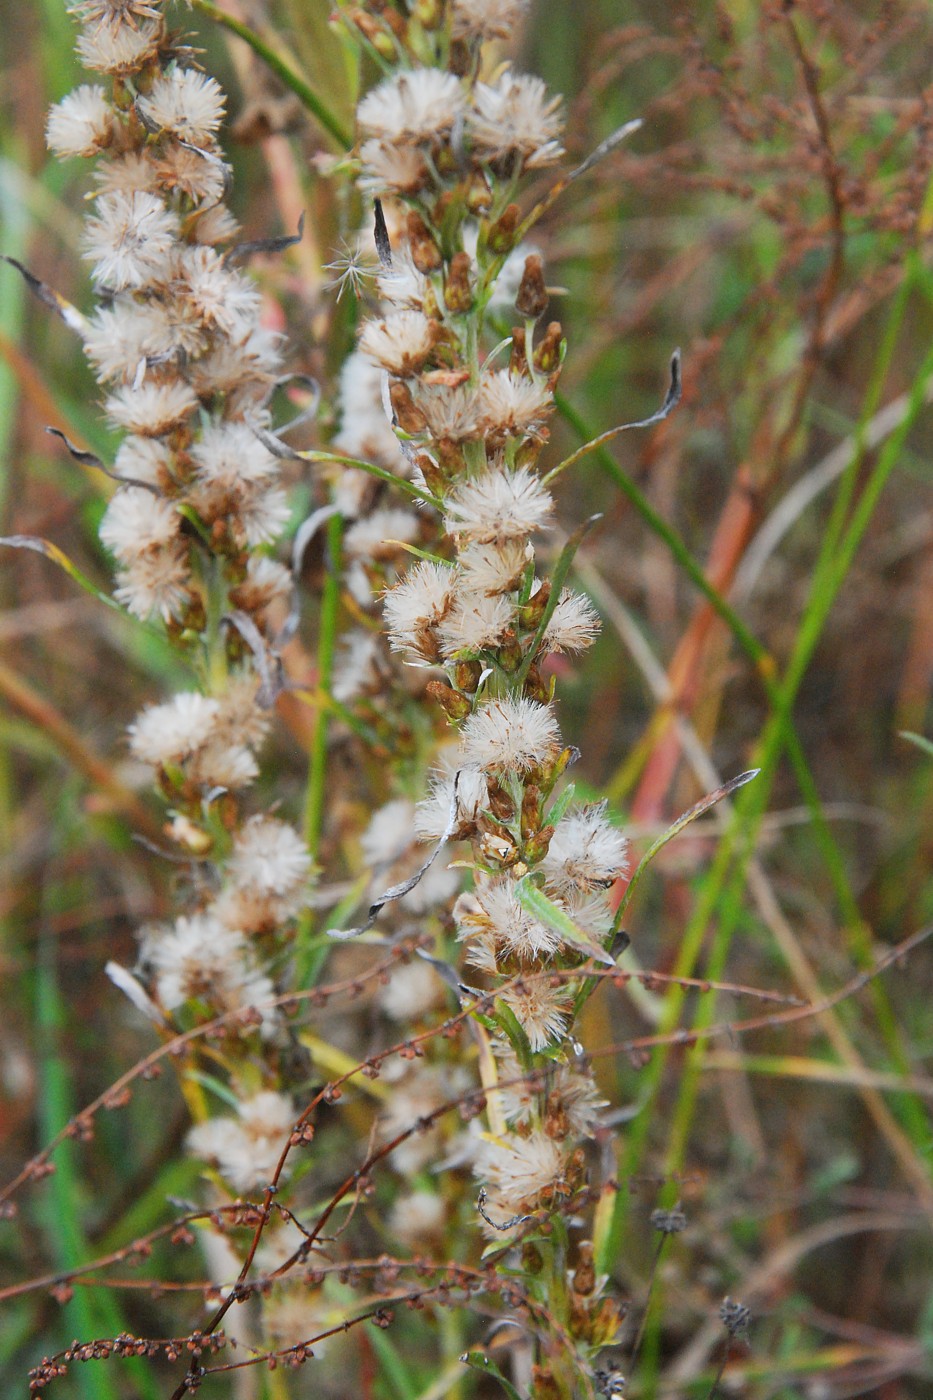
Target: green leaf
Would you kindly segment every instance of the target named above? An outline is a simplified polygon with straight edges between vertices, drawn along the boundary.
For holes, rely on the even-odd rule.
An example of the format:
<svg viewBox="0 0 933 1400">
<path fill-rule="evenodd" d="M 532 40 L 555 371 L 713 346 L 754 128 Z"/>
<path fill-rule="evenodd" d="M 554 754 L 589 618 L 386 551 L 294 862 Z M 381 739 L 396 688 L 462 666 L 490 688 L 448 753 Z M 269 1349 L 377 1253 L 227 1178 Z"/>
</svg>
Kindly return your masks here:
<svg viewBox="0 0 933 1400">
<path fill-rule="evenodd" d="M 523 908 L 560 935 L 564 941 L 577 950 L 609 966 L 615 966 L 614 960 L 592 936 L 577 926 L 565 911 L 551 901 L 538 886 L 532 883 L 529 876 L 516 883 L 515 892 Z"/>
<path fill-rule="evenodd" d="M 903 731 L 898 731 L 899 736 L 916 746 L 929 756 L 933 758 L 933 741 L 923 736 L 911 731 Z"/>
<path fill-rule="evenodd" d="M 673 837 L 677 835 L 689 824 L 705 813 L 723 799 L 759 775 L 760 769 L 751 769 L 740 774 L 703 798 L 679 817 L 651 846 L 639 863 L 630 881 L 623 898 L 617 910 L 613 925 L 613 931 L 619 928 L 635 887 L 644 871 L 655 856 Z"/>
<path fill-rule="evenodd" d="M 495 1379 L 500 1383 L 510 1400 L 522 1400 L 520 1393 L 511 1382 L 506 1379 L 496 1365 L 481 1352 L 467 1352 L 460 1358 L 463 1363 L 469 1367 Z"/>
</svg>

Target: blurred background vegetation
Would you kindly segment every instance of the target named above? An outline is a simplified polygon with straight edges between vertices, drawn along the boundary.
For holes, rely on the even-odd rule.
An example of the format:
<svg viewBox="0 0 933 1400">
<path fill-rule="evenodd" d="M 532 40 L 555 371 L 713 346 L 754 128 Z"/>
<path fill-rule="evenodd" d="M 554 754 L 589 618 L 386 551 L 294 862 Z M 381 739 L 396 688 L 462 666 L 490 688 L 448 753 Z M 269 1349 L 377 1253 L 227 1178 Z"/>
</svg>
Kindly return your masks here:
<svg viewBox="0 0 933 1400">
<path fill-rule="evenodd" d="M 567 99 L 572 163 L 634 115 L 644 127 L 555 203 L 536 235 L 570 345 L 551 457 L 660 403 L 673 348 L 683 349 L 684 403 L 665 424 L 586 457 L 557 492 L 566 530 L 596 510 L 604 517 L 581 551 L 580 578 L 604 616 L 602 640 L 562 682 L 564 732 L 581 746 L 580 779 L 613 801 L 638 849 L 719 780 L 754 764 L 763 770 L 727 813 L 667 848 L 631 908 L 628 927 L 641 966 L 717 977 L 815 1000 L 833 994 L 933 920 L 933 755 L 903 733 L 929 734 L 933 659 L 933 496 L 931 492 L 933 17 L 926 0 L 723 1 L 537 0 L 514 50 Z M 658 1203 L 682 1200 L 690 1225 L 665 1251 L 631 1397 L 705 1395 L 725 1354 L 715 1308 L 727 1293 L 752 1307 L 753 1326 L 728 1359 L 735 1394 L 921 1400 L 933 1382 L 931 971 L 925 945 L 818 1017 L 639 1058 L 608 1052 L 597 1063 L 608 1096 L 634 1109 L 623 1136 L 613 1272 L 639 1317 L 655 1245 L 646 1218 Z M 143 701 L 168 693 L 181 679 L 159 638 L 108 610 L 40 555 L 5 551 L 0 579 L 0 1131 L 3 1180 L 153 1044 L 102 972 L 107 958 L 133 963 L 135 927 L 172 907 L 172 879 L 131 833 L 159 830 L 126 757 L 125 727 Z M 168 1073 L 55 1152 L 56 1173 L 21 1189 L 16 1217 L 0 1221 L 0 1280 L 50 1276 L 47 1286 L 6 1299 L 0 1319 L 0 1373 L 6 1394 L 24 1394 L 27 1369 L 77 1336 L 167 1335 L 193 1327 L 190 1299 L 159 1298 L 139 1281 L 180 1276 L 175 1253 L 163 1243 L 126 1288 L 56 1286 L 56 1276 L 165 1222 L 168 1198 L 195 1193 L 199 1166 L 179 1152 L 188 1119 Z M 229 95 L 235 208 L 249 239 L 291 230 L 307 208 L 306 238 L 283 258 L 258 261 L 270 319 L 289 332 L 293 368 L 315 374 L 326 390 L 319 434 L 327 436 L 336 371 L 354 336 L 353 299 L 335 301 L 325 266 L 364 215 L 339 171 L 337 146 L 256 54 L 197 9 L 176 8 Z M 0 267 L 0 533 L 48 538 L 105 592 L 109 567 L 95 535 L 109 483 L 68 459 L 47 424 L 108 459 L 113 452 L 78 345 L 8 266 Z M 81 307 L 90 302 L 78 241 L 88 170 L 45 158 L 45 109 L 77 83 L 72 24 L 58 0 L 23 7 L 0 0 L 0 247 Z M 266 36 L 350 128 L 358 75 L 315 2 L 253 0 L 226 8 Z M 266 782 L 287 811 L 300 812 L 310 738 L 306 722 L 285 703 Z M 75 1369 L 50 1394 L 107 1397 L 168 1394 L 156 1370 L 116 1363 Z M 658 985 L 660 1030 L 757 1014 L 739 999 L 689 998 Z M 589 1041 L 611 1047 L 656 1029 L 621 995 L 592 1009 Z M 321 559 L 309 565 L 303 625 L 289 668 L 314 667 Z M 361 1395 L 424 1395 L 386 1362 L 382 1339 Z M 257 1374 L 255 1393 L 317 1395 L 311 1366 L 282 1389 Z M 319 482 L 295 474 L 295 521 L 321 501 Z M 348 859 L 332 822 L 322 850 L 334 870 Z M 374 807 L 389 797 L 378 765 L 363 764 Z"/>
</svg>

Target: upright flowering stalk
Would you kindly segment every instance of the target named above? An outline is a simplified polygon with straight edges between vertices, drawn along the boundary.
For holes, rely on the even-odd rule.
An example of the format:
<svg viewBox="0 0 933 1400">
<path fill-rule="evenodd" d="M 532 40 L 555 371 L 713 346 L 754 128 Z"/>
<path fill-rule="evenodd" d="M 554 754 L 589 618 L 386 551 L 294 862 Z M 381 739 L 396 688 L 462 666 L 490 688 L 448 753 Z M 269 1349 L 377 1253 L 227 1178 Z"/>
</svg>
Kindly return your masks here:
<svg viewBox="0 0 933 1400">
<path fill-rule="evenodd" d="M 58 156 L 97 159 L 83 248 L 100 302 L 88 319 L 76 318 L 112 423 L 126 431 L 113 467 L 118 482 L 99 531 L 117 563 L 116 596 L 136 618 L 160 622 L 195 673 L 196 686 L 143 710 L 129 729 L 130 751 L 151 768 L 169 809 L 165 837 L 190 871 L 186 910 L 171 922 L 142 929 L 138 978 L 111 964 L 111 975 L 159 1024 L 171 1031 L 237 1010 L 220 1050 L 212 1050 L 212 1072 L 225 1071 L 238 1111 L 211 1119 L 193 1079 L 186 1084 L 199 1124 L 191 1133 L 190 1148 L 214 1163 L 233 1192 L 249 1191 L 269 1179 L 296 1113 L 280 1070 L 289 1046 L 285 1027 L 270 1004 L 295 915 L 304 906 L 312 866 L 304 842 L 286 822 L 244 809 L 243 794 L 258 776 L 257 751 L 267 731 L 277 672 L 272 642 L 290 607 L 292 575 L 269 554 L 289 516 L 278 460 L 256 436 L 269 422 L 267 405 L 280 374 L 279 338 L 260 324 L 260 292 L 239 266 L 235 221 L 225 202 L 230 174 L 217 139 L 226 101 L 217 83 L 197 67 L 192 50 L 167 27 L 160 0 L 84 0 L 72 11 L 82 23 L 76 46 L 85 65 L 99 75 L 51 109 L 47 143 Z"/>
<path fill-rule="evenodd" d="M 533 539 L 552 527 L 553 502 L 539 468 L 565 348 L 561 325 L 544 319 L 549 301 L 540 254 L 522 244 L 523 218 L 515 199 L 525 177 L 561 159 L 562 113 L 542 82 L 493 60 L 486 41 L 507 35 L 523 7 L 514 0 L 434 0 L 403 13 L 375 3 L 351 14 L 386 75 L 358 104 L 360 186 L 387 204 L 388 226 L 397 230 L 382 249 L 384 311 L 363 324 L 359 345 L 360 360 L 379 371 L 374 400 L 385 402 L 417 482 L 432 493 L 443 521 L 443 539 L 432 557 L 420 559 L 385 597 L 389 646 L 406 662 L 433 672 L 425 691 L 456 731 L 415 814 L 417 831 L 426 840 L 450 832 L 471 846 L 472 888 L 458 897 L 453 911 L 469 980 L 482 979 L 491 995 L 480 1021 L 492 1053 L 487 1059 L 488 1125 L 472 1141 L 484 1228 L 514 1279 L 517 1268 L 532 1305 L 525 1321 L 538 1340 L 531 1393 L 536 1397 L 595 1395 L 600 1384 L 592 1359 L 616 1337 L 620 1315 L 595 1276 L 586 1231 L 577 1234 L 586 1179 L 584 1141 L 598 1121 L 599 1097 L 573 1038 L 574 1015 L 586 994 L 583 966 L 610 940 L 613 917 L 606 890 L 625 869 L 626 842 L 601 805 L 578 805 L 556 788 L 573 754 L 564 746 L 544 662 L 551 653 L 577 653 L 592 644 L 599 622 L 586 598 L 563 586 L 569 552 L 550 579 L 539 570 Z"/>
</svg>

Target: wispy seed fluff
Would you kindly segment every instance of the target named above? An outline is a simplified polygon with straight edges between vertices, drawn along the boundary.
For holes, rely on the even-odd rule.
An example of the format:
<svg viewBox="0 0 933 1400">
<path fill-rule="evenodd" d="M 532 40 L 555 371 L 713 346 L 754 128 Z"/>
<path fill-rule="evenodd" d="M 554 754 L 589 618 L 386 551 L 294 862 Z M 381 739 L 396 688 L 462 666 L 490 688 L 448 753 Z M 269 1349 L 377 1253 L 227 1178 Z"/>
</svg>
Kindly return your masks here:
<svg viewBox="0 0 933 1400">
<path fill-rule="evenodd" d="M 553 758 L 559 750 L 560 736 L 557 720 L 551 708 L 532 700 L 522 698 L 497 700 L 482 706 L 466 719 L 462 731 L 462 750 L 465 761 L 478 767 L 502 770 L 506 772 L 525 773 Z"/>
<path fill-rule="evenodd" d="M 553 500 L 537 476 L 525 467 L 513 472 L 492 468 L 457 485 L 446 500 L 445 528 L 450 533 L 476 543 L 522 540 L 546 526 L 553 510 Z"/>
</svg>

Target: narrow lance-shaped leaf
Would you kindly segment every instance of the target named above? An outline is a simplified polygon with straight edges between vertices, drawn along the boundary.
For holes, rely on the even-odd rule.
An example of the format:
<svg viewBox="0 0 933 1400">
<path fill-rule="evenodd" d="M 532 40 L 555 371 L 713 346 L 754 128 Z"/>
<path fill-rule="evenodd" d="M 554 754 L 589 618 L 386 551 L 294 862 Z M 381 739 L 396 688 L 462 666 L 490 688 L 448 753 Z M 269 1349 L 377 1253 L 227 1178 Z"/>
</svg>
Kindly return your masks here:
<svg viewBox="0 0 933 1400">
<path fill-rule="evenodd" d="M 516 883 L 515 892 L 524 909 L 559 934 L 566 943 L 588 956 L 604 964 L 613 966 L 613 959 L 593 937 L 575 923 L 566 912 L 548 898 L 541 889 L 527 878 Z"/>
<path fill-rule="evenodd" d="M 706 796 L 678 818 L 652 845 L 640 861 L 630 881 L 624 896 L 617 910 L 612 929 L 613 933 L 618 929 L 638 881 L 652 859 L 673 837 L 677 835 L 689 824 L 708 811 L 722 800 L 759 775 L 760 769 L 754 769 L 743 772 Z"/>
<path fill-rule="evenodd" d="M 85 591 L 104 604 L 123 614 L 123 609 L 116 601 L 98 588 L 69 558 L 59 547 L 44 538 L 18 535 L 16 536 L 0 537 L 0 544 L 12 548 L 29 550 L 43 555 L 59 566 Z"/>
<path fill-rule="evenodd" d="M 678 348 L 672 355 L 670 365 L 670 383 L 663 403 L 654 413 L 645 418 L 624 423 L 616 426 L 586 443 L 561 462 L 545 475 L 543 484 L 548 485 L 559 475 L 589 453 L 599 448 L 623 433 L 636 429 L 644 429 L 664 420 L 670 415 L 680 402 L 682 395 L 681 362 L 681 353 Z"/>
<path fill-rule="evenodd" d="M 465 1353 L 460 1358 L 463 1363 L 470 1368 L 493 1378 L 499 1383 L 510 1400 L 522 1400 L 520 1393 L 511 1382 L 507 1380 L 495 1364 L 481 1352 L 474 1351 Z"/>
</svg>

